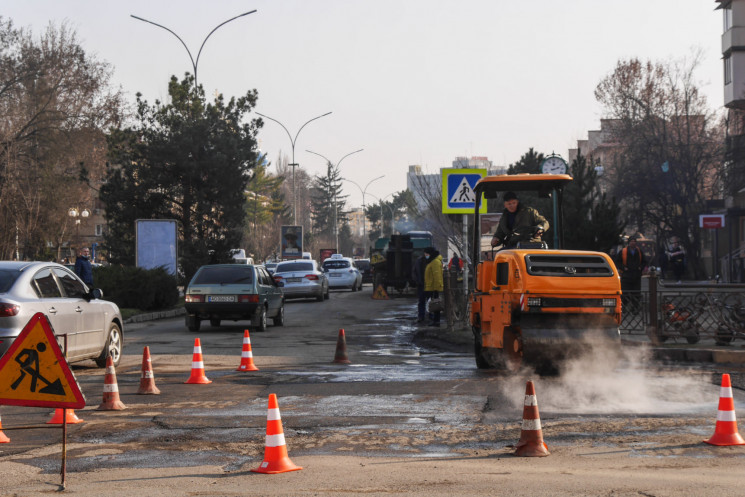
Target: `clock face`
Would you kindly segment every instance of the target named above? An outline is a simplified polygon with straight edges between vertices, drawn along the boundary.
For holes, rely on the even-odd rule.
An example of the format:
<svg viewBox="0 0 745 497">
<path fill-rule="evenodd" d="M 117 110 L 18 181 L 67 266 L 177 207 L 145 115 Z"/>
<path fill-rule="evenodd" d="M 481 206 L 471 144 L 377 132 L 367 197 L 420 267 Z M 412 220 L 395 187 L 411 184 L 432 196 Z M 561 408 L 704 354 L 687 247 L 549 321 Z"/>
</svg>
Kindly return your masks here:
<svg viewBox="0 0 745 497">
<path fill-rule="evenodd" d="M 565 161 L 559 157 L 553 156 L 546 159 L 542 164 L 541 171 L 545 174 L 562 174 L 566 173 L 567 167 Z"/>
</svg>

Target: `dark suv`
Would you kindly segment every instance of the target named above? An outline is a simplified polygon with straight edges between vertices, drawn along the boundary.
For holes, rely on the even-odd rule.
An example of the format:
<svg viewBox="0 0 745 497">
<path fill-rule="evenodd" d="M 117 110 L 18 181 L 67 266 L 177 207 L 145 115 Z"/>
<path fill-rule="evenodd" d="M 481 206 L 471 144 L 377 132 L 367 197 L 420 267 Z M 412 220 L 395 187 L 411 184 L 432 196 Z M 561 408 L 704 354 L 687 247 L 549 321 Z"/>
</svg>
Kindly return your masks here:
<svg viewBox="0 0 745 497">
<path fill-rule="evenodd" d="M 355 266 L 358 268 L 362 275 L 362 284 L 368 283 L 372 284 L 373 280 L 371 268 L 370 261 L 369 259 L 358 259 L 354 261 Z"/>
</svg>

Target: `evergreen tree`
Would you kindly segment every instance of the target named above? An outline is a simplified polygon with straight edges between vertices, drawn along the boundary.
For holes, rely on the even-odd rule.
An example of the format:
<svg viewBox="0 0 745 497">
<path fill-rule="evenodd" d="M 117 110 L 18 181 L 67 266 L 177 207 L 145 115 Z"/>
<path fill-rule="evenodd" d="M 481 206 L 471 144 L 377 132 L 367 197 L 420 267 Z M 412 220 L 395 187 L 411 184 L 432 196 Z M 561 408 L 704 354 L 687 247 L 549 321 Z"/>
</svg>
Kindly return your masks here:
<svg viewBox="0 0 745 497">
<path fill-rule="evenodd" d="M 275 176 L 267 171 L 267 164 L 262 156 L 260 165 L 255 168 L 248 184 L 246 195 L 247 199 L 246 210 L 247 225 L 244 235 L 244 245 L 248 252 L 263 260 L 276 251 L 278 232 L 275 227 L 279 224 L 279 220 L 289 209 L 285 201 L 282 191 L 283 176 Z"/>
<path fill-rule="evenodd" d="M 591 250 L 608 252 L 617 241 L 625 226 L 621 221 L 621 213 L 620 206 L 614 201 L 609 200 L 604 193 L 600 193 L 597 182 L 597 173 L 591 157 L 589 162 L 586 157 L 579 152 L 577 157 L 570 166 L 570 173 L 574 180 L 564 188 L 563 207 L 563 217 L 564 249 Z"/>
<path fill-rule="evenodd" d="M 316 239 L 323 242 L 329 242 L 335 239 L 335 226 L 340 227 L 349 220 L 345 211 L 347 195 L 342 195 L 341 177 L 338 167 L 328 162 L 326 175 L 314 177 L 311 201 L 312 205 L 313 233 Z"/>
<path fill-rule="evenodd" d="M 246 114 L 255 106 L 257 94 L 254 89 L 241 98 L 231 98 L 227 103 L 220 94 L 212 103 L 207 103 L 202 86 L 194 87 L 194 77 L 188 74 L 181 82 L 172 76 L 169 85 L 170 104 L 158 102 L 151 106 L 139 96 L 135 127 L 113 131 L 109 138 L 111 164 L 107 172 L 107 182 L 101 189 L 101 198 L 107 206 L 106 215 L 110 230 L 104 240 L 114 263 L 135 264 L 134 229 L 136 219 L 175 219 L 179 221 L 180 255 L 181 266 L 188 280 L 199 266 L 210 261 L 228 261 L 230 250 L 239 246 L 245 219 L 245 192 L 251 171 L 257 165 L 256 136 L 260 121 L 243 122 Z"/>
</svg>

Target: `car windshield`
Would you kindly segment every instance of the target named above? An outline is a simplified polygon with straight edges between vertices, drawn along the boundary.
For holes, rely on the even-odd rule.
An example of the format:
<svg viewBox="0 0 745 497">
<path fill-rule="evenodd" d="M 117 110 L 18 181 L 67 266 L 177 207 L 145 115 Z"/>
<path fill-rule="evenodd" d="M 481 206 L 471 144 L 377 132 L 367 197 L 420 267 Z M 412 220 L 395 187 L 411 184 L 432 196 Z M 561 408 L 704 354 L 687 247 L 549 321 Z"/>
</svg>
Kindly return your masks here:
<svg viewBox="0 0 745 497">
<path fill-rule="evenodd" d="M 342 269 L 350 267 L 349 261 L 343 260 L 328 260 L 324 262 L 323 267 L 327 269 Z"/>
<path fill-rule="evenodd" d="M 0 270 L 0 293 L 4 293 L 8 291 L 21 273 L 16 270 Z"/>
<path fill-rule="evenodd" d="M 234 283 L 249 284 L 253 283 L 253 266 L 213 266 L 202 268 L 197 274 L 192 284 L 202 285 L 215 284 L 232 284 Z"/>
<path fill-rule="evenodd" d="M 291 262 L 285 263 L 278 264 L 276 268 L 276 272 L 306 271 L 311 271 L 314 269 L 312 263 L 308 262 Z"/>
</svg>

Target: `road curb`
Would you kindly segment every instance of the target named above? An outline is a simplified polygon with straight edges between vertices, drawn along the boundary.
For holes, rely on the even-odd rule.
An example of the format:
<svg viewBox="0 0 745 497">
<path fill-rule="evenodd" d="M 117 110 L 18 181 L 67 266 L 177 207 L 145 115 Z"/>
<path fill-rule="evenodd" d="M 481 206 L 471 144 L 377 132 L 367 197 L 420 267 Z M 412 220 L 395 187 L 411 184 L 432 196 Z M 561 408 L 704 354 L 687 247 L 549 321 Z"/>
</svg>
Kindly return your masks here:
<svg viewBox="0 0 745 497">
<path fill-rule="evenodd" d="M 181 308 L 160 311 L 156 311 L 151 313 L 147 313 L 135 315 L 129 318 L 124 321 L 125 324 L 143 322 L 177 317 L 186 314 L 185 308 L 181 307 Z"/>
</svg>

